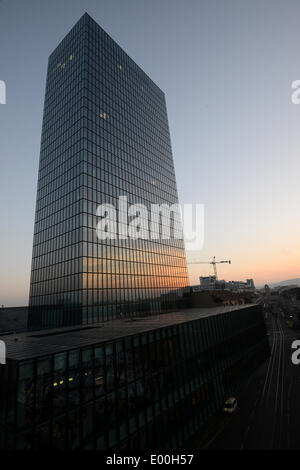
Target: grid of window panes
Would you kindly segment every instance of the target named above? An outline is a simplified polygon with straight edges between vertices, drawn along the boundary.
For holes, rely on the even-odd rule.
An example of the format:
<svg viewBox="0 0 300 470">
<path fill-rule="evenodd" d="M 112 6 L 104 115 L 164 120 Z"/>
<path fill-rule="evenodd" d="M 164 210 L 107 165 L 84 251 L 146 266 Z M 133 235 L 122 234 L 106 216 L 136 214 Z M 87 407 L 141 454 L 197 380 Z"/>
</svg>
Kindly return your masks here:
<svg viewBox="0 0 300 470">
<path fill-rule="evenodd" d="M 128 205 L 142 204 L 149 210 L 152 204 L 177 204 L 178 199 L 164 94 L 126 54 L 88 15 L 84 16 L 50 57 L 47 84 L 40 167 L 30 299 L 30 305 L 58 305 L 82 306 L 82 322 L 87 323 L 114 318 L 120 315 L 140 313 L 158 313 L 175 307 L 180 289 L 188 284 L 184 245 L 182 240 L 175 238 L 181 226 L 175 219 L 171 224 L 173 237 L 169 239 L 119 240 L 118 235 L 125 227 L 119 222 L 115 239 L 98 240 L 95 229 L 98 221 L 96 214 L 97 206 L 104 203 L 118 208 L 119 196 L 126 196 Z M 49 326 L 55 326 L 58 321 L 50 309 Z M 161 219 L 156 230 L 161 232 L 165 220 Z M 142 224 L 150 225 L 149 214 Z"/>
<path fill-rule="evenodd" d="M 265 327 L 259 305 L 251 308 L 196 320 L 128 337 L 112 342 L 70 351 L 23 362 L 19 367 L 18 386 L 15 412 L 7 410 L 10 420 L 14 416 L 17 434 L 7 439 L 2 445 L 12 445 L 19 449 L 42 448 L 67 449 L 176 449 L 183 445 L 224 403 L 227 397 L 237 393 L 244 380 L 248 379 L 249 373 L 267 359 L 269 350 Z"/>
<path fill-rule="evenodd" d="M 65 305 L 76 306 L 81 305 L 82 283 L 82 215 L 80 192 L 83 175 L 82 153 L 83 145 L 83 108 L 82 103 L 84 91 L 84 63 L 85 51 L 84 47 L 85 27 L 83 22 L 79 22 L 49 58 L 44 109 L 37 194 L 30 292 L 30 305 Z M 53 317 L 50 309 L 45 323 L 51 326 L 59 325 L 59 318 Z"/>
</svg>

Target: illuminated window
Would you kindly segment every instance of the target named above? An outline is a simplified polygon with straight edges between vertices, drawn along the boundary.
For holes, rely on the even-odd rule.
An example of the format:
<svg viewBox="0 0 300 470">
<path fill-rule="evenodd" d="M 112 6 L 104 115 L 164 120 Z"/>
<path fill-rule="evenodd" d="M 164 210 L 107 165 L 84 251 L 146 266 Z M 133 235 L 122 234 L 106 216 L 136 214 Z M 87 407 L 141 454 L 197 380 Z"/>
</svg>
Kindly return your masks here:
<svg viewBox="0 0 300 470">
<path fill-rule="evenodd" d="M 75 56 L 71 55 L 70 55 L 69 59 L 70 61 L 74 59 L 72 58 Z"/>
<path fill-rule="evenodd" d="M 118 68 L 121 70 L 123 70 L 123 68 L 121 64 L 118 64 Z"/>
<path fill-rule="evenodd" d="M 102 112 L 99 114 L 99 118 L 100 116 L 101 118 L 106 120 L 108 118 L 108 114 L 106 112 Z"/>
</svg>

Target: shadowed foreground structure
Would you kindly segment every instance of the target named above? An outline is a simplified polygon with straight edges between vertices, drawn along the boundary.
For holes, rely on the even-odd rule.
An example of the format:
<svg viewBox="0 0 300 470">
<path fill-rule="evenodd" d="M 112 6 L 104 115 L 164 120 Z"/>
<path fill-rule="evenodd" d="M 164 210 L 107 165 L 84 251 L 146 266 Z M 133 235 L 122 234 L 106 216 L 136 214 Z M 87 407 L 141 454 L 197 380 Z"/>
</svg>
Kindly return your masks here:
<svg viewBox="0 0 300 470">
<path fill-rule="evenodd" d="M 249 376 L 270 354 L 262 312 L 259 304 L 240 307 L 221 307 L 209 309 L 196 309 L 133 320 L 117 320 L 87 327 L 51 330 L 6 337 L 8 356 L 8 366 L 0 369 L 1 377 L 0 415 L 1 419 L 1 448 L 38 449 L 177 449 L 218 411 L 228 396 L 236 393 Z"/>
</svg>

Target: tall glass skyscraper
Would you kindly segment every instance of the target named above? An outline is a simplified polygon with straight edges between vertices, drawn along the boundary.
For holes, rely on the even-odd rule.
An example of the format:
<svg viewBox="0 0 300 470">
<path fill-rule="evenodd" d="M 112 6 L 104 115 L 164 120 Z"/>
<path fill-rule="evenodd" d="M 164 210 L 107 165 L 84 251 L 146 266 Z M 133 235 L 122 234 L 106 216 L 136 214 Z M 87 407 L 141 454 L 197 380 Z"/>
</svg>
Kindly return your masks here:
<svg viewBox="0 0 300 470">
<path fill-rule="evenodd" d="M 123 205 L 118 214 L 115 238 L 98 239 L 96 229 L 101 218 L 97 217 L 97 207 L 104 203 L 120 208 L 119 197 L 126 196 L 128 205 L 142 204 L 149 209 L 154 204 L 177 204 L 178 199 L 165 100 L 164 94 L 135 63 L 103 30 L 87 13 L 78 22 L 50 56 L 48 66 L 38 181 L 31 275 L 29 327 L 53 327 L 81 323 L 85 324 L 112 319 L 128 315 L 160 313 L 175 308 L 179 290 L 188 284 L 184 244 L 182 239 L 155 237 L 135 239 L 124 239 L 119 236 L 126 228 Z M 179 228 L 174 220 L 172 227 Z M 160 230 L 163 223 L 160 219 Z"/>
</svg>

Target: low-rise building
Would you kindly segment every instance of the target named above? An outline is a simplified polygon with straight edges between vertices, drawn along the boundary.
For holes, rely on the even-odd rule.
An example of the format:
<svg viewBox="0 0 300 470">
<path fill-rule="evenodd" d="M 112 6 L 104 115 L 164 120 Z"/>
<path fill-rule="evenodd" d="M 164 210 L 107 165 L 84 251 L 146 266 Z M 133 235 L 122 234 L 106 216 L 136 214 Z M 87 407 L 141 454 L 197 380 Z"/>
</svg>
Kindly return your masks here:
<svg viewBox="0 0 300 470">
<path fill-rule="evenodd" d="M 225 290 L 225 289 L 236 292 L 246 291 L 251 292 L 255 292 L 255 287 L 253 279 L 247 279 L 246 282 L 240 281 L 231 281 L 219 280 L 214 276 L 200 276 L 200 283 L 199 290 L 216 290 L 220 289 Z"/>
<path fill-rule="evenodd" d="M 220 410 L 228 397 L 237 395 L 252 371 L 269 357 L 269 347 L 260 304 L 235 307 L 198 308 L 144 318 L 123 319 L 92 325 L 10 335 L 0 337 L 7 345 L 7 364 L 0 367 L 0 449 L 6 449 L 178 449 L 213 416 Z"/>
</svg>

